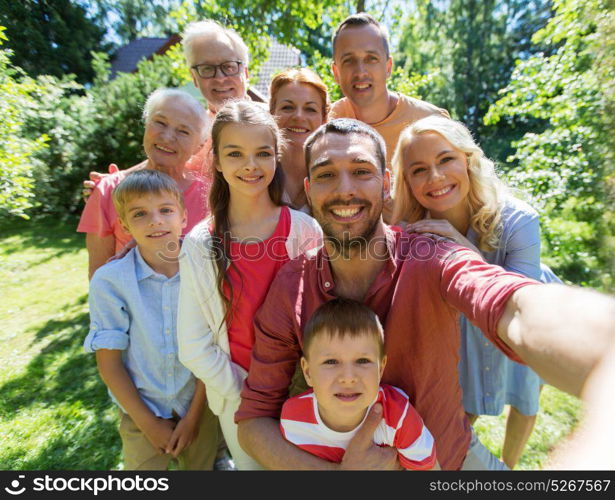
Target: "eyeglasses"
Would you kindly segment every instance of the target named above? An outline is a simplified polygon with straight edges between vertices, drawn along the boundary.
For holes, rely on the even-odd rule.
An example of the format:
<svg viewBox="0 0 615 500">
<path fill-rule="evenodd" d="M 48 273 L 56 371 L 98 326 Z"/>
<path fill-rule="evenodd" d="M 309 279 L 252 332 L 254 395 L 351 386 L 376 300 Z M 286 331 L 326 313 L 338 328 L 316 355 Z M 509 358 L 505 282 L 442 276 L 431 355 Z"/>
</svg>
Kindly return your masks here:
<svg viewBox="0 0 615 500">
<path fill-rule="evenodd" d="M 234 76 L 238 74 L 243 63 L 240 61 L 227 61 L 218 65 L 206 64 L 199 64 L 190 67 L 195 70 L 201 78 L 206 79 L 213 78 L 217 75 L 217 71 L 219 68 L 224 76 Z"/>
</svg>

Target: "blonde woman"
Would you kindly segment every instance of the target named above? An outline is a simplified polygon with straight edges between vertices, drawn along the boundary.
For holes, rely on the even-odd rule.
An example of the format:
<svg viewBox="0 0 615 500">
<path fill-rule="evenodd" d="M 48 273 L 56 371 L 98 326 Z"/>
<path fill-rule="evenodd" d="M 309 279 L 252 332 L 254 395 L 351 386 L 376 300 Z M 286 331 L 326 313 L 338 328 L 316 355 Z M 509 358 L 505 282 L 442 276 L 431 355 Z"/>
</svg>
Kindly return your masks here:
<svg viewBox="0 0 615 500">
<path fill-rule="evenodd" d="M 482 254 L 486 261 L 538 280 L 544 278 L 540 262 L 540 233 L 538 215 L 529 205 L 512 196 L 496 175 L 494 165 L 474 141 L 469 131 L 462 123 L 435 115 L 417 121 L 402 132 L 393 159 L 395 181 L 394 196 L 395 200 L 394 221 L 405 225 L 408 231 L 433 233 L 453 240 Z M 508 467 L 514 468 L 533 429 L 537 412 L 541 380 L 529 367 L 511 361 L 488 341 L 480 331 L 462 315 L 460 324 L 462 334 L 459 371 L 466 413 L 472 423 L 481 415 L 500 415 L 506 403 L 511 406 L 507 422 L 502 458 Z"/>
</svg>

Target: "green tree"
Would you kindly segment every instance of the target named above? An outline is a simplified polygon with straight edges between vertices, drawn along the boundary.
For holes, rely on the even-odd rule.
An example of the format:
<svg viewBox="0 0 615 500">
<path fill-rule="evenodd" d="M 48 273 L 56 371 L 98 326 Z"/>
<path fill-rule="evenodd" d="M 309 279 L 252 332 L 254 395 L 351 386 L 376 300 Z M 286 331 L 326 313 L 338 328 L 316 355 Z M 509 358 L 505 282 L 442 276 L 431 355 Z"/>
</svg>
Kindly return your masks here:
<svg viewBox="0 0 615 500">
<path fill-rule="evenodd" d="M 20 69 L 12 66 L 10 61 L 11 51 L 0 48 L 0 114 L 1 118 L 0 123 L 0 215 L 20 216 L 27 218 L 26 211 L 32 206 L 33 190 L 34 182 L 32 177 L 33 163 L 33 155 L 44 147 L 46 136 L 40 136 L 35 139 L 30 139 L 24 136 L 23 127 L 27 108 L 35 104 L 32 94 L 37 88 L 36 81 L 26 77 Z M 8 39 L 4 33 L 4 27 L 0 26 L 0 46 Z"/>
<path fill-rule="evenodd" d="M 406 16 L 400 39 L 398 61 L 409 71 L 433 75 L 432 81 L 425 90 L 426 99 L 449 110 L 453 117 L 462 121 L 481 139 L 490 134 L 483 122 L 483 118 L 490 106 L 497 98 L 497 92 L 508 83 L 516 59 L 527 56 L 531 51 L 537 50 L 530 40 L 532 34 L 546 23 L 549 16 L 549 2 L 545 0 L 447 0 L 440 2 L 425 0 L 416 0 L 414 10 Z"/>
<path fill-rule="evenodd" d="M 95 17 L 117 36 L 122 43 L 127 43 L 140 37 L 149 36 L 167 36 L 176 32 L 177 27 L 173 19 L 169 17 L 169 13 L 181 5 L 181 0 L 166 0 L 162 1 L 144 0 L 95 0 L 91 2 L 95 7 Z"/>
<path fill-rule="evenodd" d="M 554 0 L 555 15 L 548 24 L 534 35 L 532 42 L 553 48 L 553 54 L 539 54 L 517 64 L 509 84 L 486 116 L 487 124 L 498 124 L 503 121 L 524 126 L 528 121 L 541 122 L 542 126 L 513 143 L 516 152 L 508 159 L 514 166 L 508 175 L 514 183 L 532 195 L 534 203 L 541 210 L 545 254 L 550 263 L 564 276 L 573 282 L 608 288 L 613 285 L 607 264 L 612 257 L 613 209 L 605 200 L 608 182 L 613 186 L 613 117 L 614 107 L 613 82 L 615 78 L 613 24 L 614 16 L 607 0 Z M 609 240 L 612 248 L 607 250 Z"/>
<path fill-rule="evenodd" d="M 48 147 L 34 154 L 36 161 L 32 174 L 35 196 L 34 205 L 36 213 L 50 213 L 64 215 L 77 212 L 81 209 L 81 183 L 91 170 L 106 171 L 109 163 L 115 163 L 124 170 L 145 158 L 142 146 L 143 127 L 142 118 L 143 106 L 148 95 L 159 87 L 179 87 L 187 81 L 187 72 L 184 64 L 178 65 L 170 54 L 139 62 L 137 73 L 122 73 L 110 82 L 108 57 L 104 54 L 96 54 L 94 61 L 96 75 L 93 85 L 87 90 L 69 79 L 60 80 L 47 76 L 39 78 L 39 86 L 33 94 L 36 103 L 29 108 L 23 127 L 26 136 L 36 137 L 44 133 L 48 138 Z"/>
<path fill-rule="evenodd" d="M 0 25 L 5 25 L 8 39 L 7 46 L 13 51 L 12 62 L 23 69 L 32 77 L 44 74 L 59 76 L 71 73 L 81 82 L 89 82 L 93 76 L 91 65 L 91 51 L 100 51 L 105 49 L 101 41 L 105 31 L 90 19 L 83 7 L 68 0 L 26 0 L 22 1 L 0 0 Z"/>
</svg>

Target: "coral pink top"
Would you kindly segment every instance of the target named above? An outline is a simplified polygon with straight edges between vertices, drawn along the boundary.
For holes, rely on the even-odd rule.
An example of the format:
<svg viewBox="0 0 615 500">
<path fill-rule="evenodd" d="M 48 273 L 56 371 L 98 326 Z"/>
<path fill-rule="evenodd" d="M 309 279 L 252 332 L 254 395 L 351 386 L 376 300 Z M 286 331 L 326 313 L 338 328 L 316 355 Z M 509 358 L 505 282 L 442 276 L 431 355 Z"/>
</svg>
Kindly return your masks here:
<svg viewBox="0 0 615 500">
<path fill-rule="evenodd" d="M 119 251 L 131 240 L 131 236 L 124 231 L 120 223 L 119 218 L 112 201 L 112 192 L 126 175 L 126 171 L 119 172 L 105 176 L 95 187 L 83 210 L 77 232 L 92 233 L 102 237 L 113 235 L 115 239 L 115 252 Z M 184 236 L 188 232 L 207 215 L 206 204 L 206 197 L 209 191 L 209 185 L 204 177 L 198 176 L 183 194 L 184 202 L 187 212 L 187 225 L 183 232 Z"/>
<path fill-rule="evenodd" d="M 227 272 L 232 288 L 233 295 L 232 304 L 232 316 L 227 325 L 231 359 L 245 370 L 249 370 L 252 349 L 254 342 L 254 330 L 253 319 L 268 293 L 270 285 L 280 268 L 290 260 L 286 247 L 286 241 L 289 235 L 291 218 L 289 208 L 284 206 L 281 211 L 278 223 L 274 232 L 269 238 L 263 241 L 243 242 L 231 241 L 230 256 L 232 263 Z M 225 296 L 230 297 L 228 285 L 225 285 Z"/>
</svg>

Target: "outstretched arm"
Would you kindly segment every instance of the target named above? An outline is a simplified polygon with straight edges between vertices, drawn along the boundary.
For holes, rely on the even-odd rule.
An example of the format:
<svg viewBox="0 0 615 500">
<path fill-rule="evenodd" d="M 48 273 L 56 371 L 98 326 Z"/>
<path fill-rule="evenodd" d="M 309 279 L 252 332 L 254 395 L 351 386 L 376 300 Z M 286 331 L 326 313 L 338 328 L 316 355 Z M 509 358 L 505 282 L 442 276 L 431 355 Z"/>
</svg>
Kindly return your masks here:
<svg viewBox="0 0 615 500">
<path fill-rule="evenodd" d="M 539 374 L 544 380 L 558 388 L 574 395 L 580 396 L 589 374 L 598 364 L 615 337 L 615 300 L 608 296 L 589 290 L 557 284 L 526 286 L 515 291 L 508 300 L 503 314 L 498 323 L 497 334 L 519 357 Z"/>
</svg>

